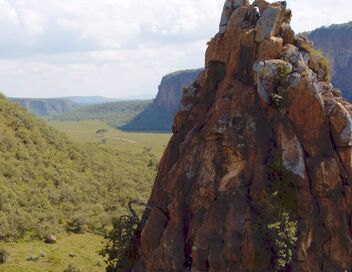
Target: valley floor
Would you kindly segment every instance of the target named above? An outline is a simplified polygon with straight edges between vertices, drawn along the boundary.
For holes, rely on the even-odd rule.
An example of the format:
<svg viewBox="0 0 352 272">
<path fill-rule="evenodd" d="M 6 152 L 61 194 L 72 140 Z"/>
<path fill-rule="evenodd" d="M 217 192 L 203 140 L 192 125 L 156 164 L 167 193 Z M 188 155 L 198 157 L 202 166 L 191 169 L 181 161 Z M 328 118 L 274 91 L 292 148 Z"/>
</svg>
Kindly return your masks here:
<svg viewBox="0 0 352 272">
<path fill-rule="evenodd" d="M 50 121 L 49 124 L 58 130 L 65 133 L 73 140 L 82 143 L 90 142 L 93 143 L 101 143 L 103 139 L 96 134 L 97 129 L 105 129 L 109 131 L 104 134 L 106 141 L 106 145 L 112 145 L 123 151 L 137 152 L 141 152 L 145 149 L 149 149 L 159 160 L 163 153 L 171 136 L 171 133 L 141 132 L 125 132 L 109 127 L 106 121 L 92 120 L 82 120 L 80 121 Z"/>
<path fill-rule="evenodd" d="M 61 236 L 59 236 L 57 244 L 51 245 L 46 244 L 42 241 L 35 241 L 11 243 L 0 242 L 0 248 L 9 251 L 9 262 L 0 266 L 0 272 L 63 272 L 71 263 L 77 267 L 83 272 L 101 272 L 105 271 L 105 264 L 103 259 L 98 253 L 104 246 L 105 241 L 102 236 L 90 234 L 84 234 L 80 235 L 76 234 Z M 32 256 L 34 259 L 38 258 L 38 261 L 29 260 Z"/>
</svg>

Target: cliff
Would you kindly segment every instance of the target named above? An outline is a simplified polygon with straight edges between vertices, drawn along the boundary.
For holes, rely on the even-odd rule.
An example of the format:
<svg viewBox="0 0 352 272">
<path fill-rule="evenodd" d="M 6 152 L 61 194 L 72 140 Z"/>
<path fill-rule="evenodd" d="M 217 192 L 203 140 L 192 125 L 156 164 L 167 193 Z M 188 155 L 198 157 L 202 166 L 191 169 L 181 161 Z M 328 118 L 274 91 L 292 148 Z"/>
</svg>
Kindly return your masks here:
<svg viewBox="0 0 352 272">
<path fill-rule="evenodd" d="M 180 101 L 183 93 L 183 88 L 188 87 L 191 85 L 203 70 L 204 69 L 197 69 L 195 70 L 187 70 L 175 72 L 164 76 L 158 88 L 159 90 L 156 98 L 152 104 L 137 116 L 129 123 L 121 128 L 126 130 L 149 131 L 171 131 L 174 116 L 180 105 Z"/>
<path fill-rule="evenodd" d="M 172 137 L 160 163 L 159 170 L 148 205 L 137 233 L 134 247 L 129 256 L 133 259 L 131 271 L 352 271 L 351 214 L 352 186 L 352 107 L 328 81 L 329 75 L 325 59 L 306 39 L 295 36 L 290 26 L 291 11 L 286 8 L 286 2 L 268 3 L 262 0 L 257 0 L 262 16 L 255 27 L 252 23 L 252 7 L 247 0 L 226 0 L 221 28 L 222 34 L 218 34 L 211 40 L 205 56 L 205 70 L 194 84 L 185 93 L 182 99 L 182 107 L 175 117 Z"/>
<path fill-rule="evenodd" d="M 313 41 L 315 46 L 323 51 L 330 60 L 332 69 L 332 81 L 336 87 L 340 88 L 344 96 L 350 101 L 352 101 L 352 22 L 338 25 L 333 25 L 329 27 L 323 27 L 315 30 L 307 34 L 308 38 Z"/>
<path fill-rule="evenodd" d="M 70 112 L 75 109 L 79 107 L 78 105 L 68 100 L 62 99 L 41 99 L 21 98 L 10 98 L 10 100 L 16 103 L 20 106 L 26 109 L 30 112 L 38 116 L 45 117 L 51 117 L 60 115 L 66 113 Z"/>
</svg>

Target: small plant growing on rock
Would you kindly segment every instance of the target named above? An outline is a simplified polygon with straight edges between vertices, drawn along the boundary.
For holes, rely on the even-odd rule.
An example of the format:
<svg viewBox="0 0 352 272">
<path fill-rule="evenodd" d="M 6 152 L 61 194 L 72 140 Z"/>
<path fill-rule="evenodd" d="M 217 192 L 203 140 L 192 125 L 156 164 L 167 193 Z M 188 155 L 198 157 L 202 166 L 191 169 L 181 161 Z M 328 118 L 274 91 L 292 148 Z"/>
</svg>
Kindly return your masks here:
<svg viewBox="0 0 352 272">
<path fill-rule="evenodd" d="M 7 261 L 8 263 L 9 255 L 8 251 L 4 249 L 0 249 L 0 264 L 5 264 Z"/>
<path fill-rule="evenodd" d="M 323 52 L 314 48 L 312 43 L 308 41 L 306 37 L 298 37 L 298 41 L 297 46 L 308 53 L 309 53 L 310 57 L 316 61 L 319 66 L 324 72 L 324 76 L 323 80 L 327 82 L 331 81 L 331 68 L 329 60 L 325 57 Z M 314 70 L 314 67 L 309 67 L 313 70 Z M 317 71 L 313 71 L 316 72 L 318 72 Z"/>
<path fill-rule="evenodd" d="M 272 106 L 273 104 L 275 108 L 280 109 L 283 107 L 283 97 L 278 94 L 274 94 L 276 93 L 270 95 L 271 99 Z"/>
<path fill-rule="evenodd" d="M 292 261 L 297 239 L 297 222 L 296 218 L 298 203 L 298 189 L 291 179 L 281 160 L 281 157 L 279 151 L 275 156 L 274 160 L 270 166 L 272 186 L 271 191 L 262 199 L 258 203 L 257 209 L 259 210 L 261 215 L 258 222 L 256 232 L 262 241 L 263 247 L 267 250 L 262 252 L 266 257 L 271 259 L 271 271 L 279 272 L 280 271 L 288 271 L 290 264 Z"/>
<path fill-rule="evenodd" d="M 289 77 L 292 71 L 289 66 L 283 63 L 278 63 L 276 67 L 277 71 L 277 75 L 279 83 L 283 86 L 287 84 L 289 81 Z"/>
</svg>

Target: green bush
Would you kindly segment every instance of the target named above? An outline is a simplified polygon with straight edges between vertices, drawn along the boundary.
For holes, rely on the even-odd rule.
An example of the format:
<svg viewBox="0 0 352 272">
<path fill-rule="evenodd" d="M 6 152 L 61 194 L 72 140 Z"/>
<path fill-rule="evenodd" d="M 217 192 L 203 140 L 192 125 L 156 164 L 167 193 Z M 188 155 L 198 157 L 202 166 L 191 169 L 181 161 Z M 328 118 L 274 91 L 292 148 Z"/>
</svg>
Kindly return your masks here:
<svg viewBox="0 0 352 272">
<path fill-rule="evenodd" d="M 122 272 L 127 270 L 130 266 L 129 252 L 133 245 L 135 237 L 135 233 L 137 226 L 138 222 L 131 216 L 123 216 L 113 221 L 113 230 L 104 237 L 108 240 L 108 243 L 104 249 L 99 254 L 107 258 L 106 264 L 108 265 L 106 271 L 109 272 Z"/>
<path fill-rule="evenodd" d="M 35 262 L 39 261 L 40 257 L 36 256 L 29 256 L 27 259 L 27 261 Z"/>
<path fill-rule="evenodd" d="M 297 240 L 297 219 L 296 221 L 298 202 L 298 188 L 283 165 L 280 154 L 277 153 L 270 167 L 271 176 L 270 180 L 272 184 L 271 189 L 271 193 L 266 197 L 260 200 L 260 202 L 256 205 L 260 215 L 256 226 L 256 231 L 257 235 L 262 242 L 262 245 L 265 250 L 266 257 L 271 259 L 271 271 L 286 271 L 291 263 Z"/>
<path fill-rule="evenodd" d="M 284 86 L 288 83 L 290 74 L 292 73 L 292 71 L 289 65 L 287 64 L 282 63 L 278 63 L 276 66 L 277 71 L 277 75 L 280 85 Z"/>
<path fill-rule="evenodd" d="M 67 223 L 67 227 L 66 228 L 68 232 L 70 232 L 78 234 L 82 234 L 86 232 L 87 232 L 88 228 L 87 221 L 84 217 L 76 217 Z"/>
<path fill-rule="evenodd" d="M 65 268 L 63 272 L 81 272 L 80 268 L 75 264 L 69 264 L 67 268 L 66 269 Z"/>
<path fill-rule="evenodd" d="M 120 272 L 129 271 L 131 265 L 134 258 L 133 247 L 135 242 L 136 232 L 140 219 L 138 217 L 137 212 L 133 209 L 132 204 L 136 204 L 140 206 L 144 206 L 146 205 L 142 202 L 134 200 L 130 200 L 128 205 L 129 209 L 130 215 L 125 215 L 113 220 L 113 228 L 105 237 L 108 241 L 104 249 L 99 254 L 108 259 L 106 261 L 107 265 L 106 272 Z"/>
<path fill-rule="evenodd" d="M 4 249 L 0 249 L 0 264 L 6 264 L 4 263 L 8 262 L 9 257 L 9 253 L 8 251 Z"/>
</svg>

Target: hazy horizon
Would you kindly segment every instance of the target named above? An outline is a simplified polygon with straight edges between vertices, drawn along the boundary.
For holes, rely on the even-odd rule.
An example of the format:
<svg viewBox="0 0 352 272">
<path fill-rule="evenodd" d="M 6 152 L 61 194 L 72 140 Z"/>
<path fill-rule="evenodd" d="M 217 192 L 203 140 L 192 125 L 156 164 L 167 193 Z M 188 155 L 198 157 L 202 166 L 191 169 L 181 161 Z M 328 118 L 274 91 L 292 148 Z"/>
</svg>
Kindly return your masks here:
<svg viewBox="0 0 352 272">
<path fill-rule="evenodd" d="M 10 97 L 49 98 L 72 96 L 99 96 L 115 98 L 147 96 L 155 97 L 159 83 L 163 75 L 179 70 L 203 67 L 206 42 L 216 34 L 224 0 L 172 0 L 168 1 L 158 0 L 145 1 L 133 0 L 126 2 L 119 0 L 107 0 L 95 1 L 75 0 L 68 2 L 57 0 L 34 0 L 30 1 L 12 0 L 0 0 L 0 33 L 2 41 L 0 45 L 0 90 Z M 348 22 L 351 18 L 350 14 L 351 2 L 333 1 L 324 0 L 318 1 L 289 0 L 288 5 L 293 11 L 292 25 L 296 32 L 309 31 L 321 26 Z"/>
</svg>

